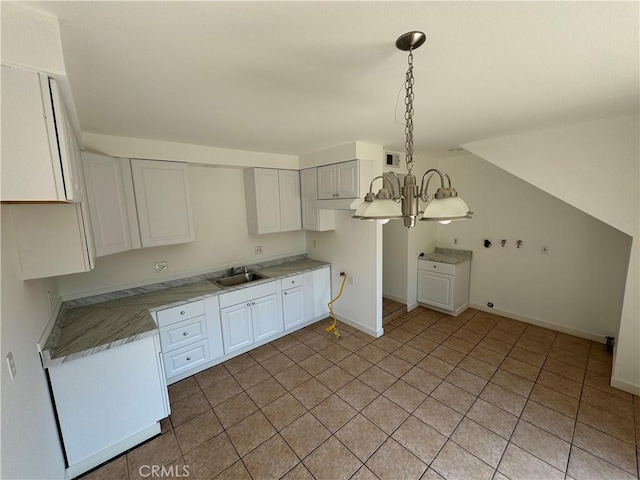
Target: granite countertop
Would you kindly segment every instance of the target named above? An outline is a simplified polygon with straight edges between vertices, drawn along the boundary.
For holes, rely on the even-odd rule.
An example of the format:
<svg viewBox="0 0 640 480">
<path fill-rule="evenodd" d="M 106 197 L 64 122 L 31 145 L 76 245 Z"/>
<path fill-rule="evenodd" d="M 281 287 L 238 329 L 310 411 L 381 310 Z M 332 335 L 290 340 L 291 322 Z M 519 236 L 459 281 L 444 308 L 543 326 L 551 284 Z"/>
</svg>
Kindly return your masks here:
<svg viewBox="0 0 640 480">
<path fill-rule="evenodd" d="M 473 252 L 468 250 L 444 248 L 436 247 L 434 252 L 427 253 L 418 258 L 421 259 L 436 262 L 451 264 L 458 264 L 471 260 Z"/>
<path fill-rule="evenodd" d="M 158 328 L 150 312 L 161 310 L 282 278 L 325 267 L 329 263 L 313 260 L 303 255 L 247 266 L 249 270 L 255 271 L 268 278 L 247 284 L 223 288 L 209 281 L 226 276 L 226 270 L 140 287 L 64 302 L 43 349 L 42 358 L 45 368 L 156 334 Z"/>
</svg>

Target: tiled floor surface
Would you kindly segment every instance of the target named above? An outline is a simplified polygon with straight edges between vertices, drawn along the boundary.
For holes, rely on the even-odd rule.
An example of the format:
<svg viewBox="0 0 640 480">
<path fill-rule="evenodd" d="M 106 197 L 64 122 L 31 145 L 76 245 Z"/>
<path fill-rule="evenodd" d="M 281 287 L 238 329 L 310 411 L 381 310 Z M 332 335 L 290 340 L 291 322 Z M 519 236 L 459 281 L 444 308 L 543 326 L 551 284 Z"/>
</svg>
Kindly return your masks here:
<svg viewBox="0 0 640 480">
<path fill-rule="evenodd" d="M 383 314 L 382 322 L 385 327 L 387 323 L 393 320 L 406 312 L 406 305 L 397 302 L 383 297 L 382 304 Z"/>
<path fill-rule="evenodd" d="M 377 340 L 343 324 L 341 340 L 323 332 L 329 321 L 320 322 L 170 386 L 172 416 L 163 422 L 163 434 L 85 476 L 86 480 L 100 478 L 138 478 L 151 472 L 141 465 L 166 465 L 165 471 L 183 479 L 185 471 L 176 467 L 187 465 L 190 479 L 350 479 L 505 479 L 629 479 L 638 477 L 638 441 L 640 437 L 640 398 L 608 386 L 612 358 L 603 345 L 470 309 L 456 319 L 420 307 L 387 323 L 384 336 Z"/>
</svg>

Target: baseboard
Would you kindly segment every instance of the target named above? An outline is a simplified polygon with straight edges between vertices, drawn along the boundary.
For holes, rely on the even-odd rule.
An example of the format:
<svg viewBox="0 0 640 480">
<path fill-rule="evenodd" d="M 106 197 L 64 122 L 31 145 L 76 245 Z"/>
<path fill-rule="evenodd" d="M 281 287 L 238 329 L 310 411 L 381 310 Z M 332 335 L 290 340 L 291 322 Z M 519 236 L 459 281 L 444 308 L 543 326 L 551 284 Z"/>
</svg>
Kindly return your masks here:
<svg viewBox="0 0 640 480">
<path fill-rule="evenodd" d="M 633 384 L 613 377 L 612 376 L 610 384 L 611 386 L 635 395 L 640 396 L 640 385 Z"/>
<path fill-rule="evenodd" d="M 159 421 L 151 426 L 99 452 L 75 464 L 70 466 L 66 469 L 65 476 L 66 480 L 73 479 L 86 472 L 151 438 L 159 434 L 161 430 Z M 134 472 L 136 475 L 138 472 Z"/>
<path fill-rule="evenodd" d="M 420 305 L 416 302 L 409 305 L 407 305 L 407 312 L 409 312 L 413 310 L 419 306 Z"/>
<path fill-rule="evenodd" d="M 406 298 L 404 298 L 397 296 L 391 294 L 383 293 L 383 298 L 390 300 L 406 305 L 407 301 Z"/>
<path fill-rule="evenodd" d="M 337 314 L 336 313 L 336 318 L 341 322 L 351 326 L 361 331 L 377 338 L 382 336 L 384 332 L 384 328 L 380 328 L 380 330 L 375 330 L 360 323 Z"/>
<path fill-rule="evenodd" d="M 516 314 L 511 312 L 499 310 L 494 308 L 489 308 L 484 305 L 482 305 L 471 303 L 469 306 L 478 310 L 502 316 L 527 323 L 557 331 L 604 344 L 606 340 L 605 336 L 595 334 L 553 323 Z"/>
</svg>

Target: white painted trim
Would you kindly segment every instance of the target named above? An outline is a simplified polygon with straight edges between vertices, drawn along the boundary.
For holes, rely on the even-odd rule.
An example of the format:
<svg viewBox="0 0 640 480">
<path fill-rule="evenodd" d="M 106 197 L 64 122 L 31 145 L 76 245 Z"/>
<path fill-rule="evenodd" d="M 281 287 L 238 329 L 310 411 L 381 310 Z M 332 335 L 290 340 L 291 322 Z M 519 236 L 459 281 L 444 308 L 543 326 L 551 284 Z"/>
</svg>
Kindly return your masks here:
<svg viewBox="0 0 640 480">
<path fill-rule="evenodd" d="M 419 303 L 416 302 L 410 305 L 407 305 L 407 312 L 409 312 L 413 310 L 419 306 Z"/>
<path fill-rule="evenodd" d="M 486 306 L 472 303 L 468 306 L 482 311 L 506 317 L 512 319 L 535 325 L 571 335 L 605 344 L 606 340 L 605 336 L 600 335 L 572 328 L 538 319 L 532 318 L 509 312 L 487 307 Z"/>
<path fill-rule="evenodd" d="M 361 331 L 377 338 L 381 337 L 384 333 L 384 329 L 380 328 L 379 330 L 375 330 L 360 323 L 337 314 L 336 313 L 336 318 L 341 322 L 345 323 Z"/>
<path fill-rule="evenodd" d="M 160 423 L 156 422 L 155 424 L 85 459 L 75 464 L 68 467 L 65 472 L 65 477 L 67 480 L 72 479 L 115 457 L 120 454 L 159 434 L 161 431 Z"/>
<path fill-rule="evenodd" d="M 40 355 L 41 355 L 47 340 L 54 326 L 58 316 L 60 309 L 62 305 L 62 298 L 58 297 L 51 316 L 49 321 L 44 330 L 37 344 L 37 348 Z"/>
<path fill-rule="evenodd" d="M 407 300 L 408 299 L 397 296 L 389 294 L 383 293 L 383 299 L 385 298 L 402 304 L 405 305 L 407 304 Z"/>
<path fill-rule="evenodd" d="M 452 311 L 436 307 L 432 305 L 424 303 L 419 302 L 416 304 L 432 310 L 449 315 L 455 317 L 456 317 L 465 310 L 471 306 L 469 304 L 465 304 L 459 307 L 456 311 Z"/>
<path fill-rule="evenodd" d="M 617 378 L 612 377 L 610 384 L 611 386 L 635 395 L 640 396 L 640 385 L 633 384 Z"/>
</svg>

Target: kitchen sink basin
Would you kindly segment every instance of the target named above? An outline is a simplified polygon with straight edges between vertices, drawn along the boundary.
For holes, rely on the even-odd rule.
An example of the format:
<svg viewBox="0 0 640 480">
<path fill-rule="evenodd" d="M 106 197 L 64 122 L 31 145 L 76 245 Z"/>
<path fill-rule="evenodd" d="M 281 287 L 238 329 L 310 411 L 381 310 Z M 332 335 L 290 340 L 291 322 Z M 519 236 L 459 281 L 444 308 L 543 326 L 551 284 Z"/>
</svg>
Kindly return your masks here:
<svg viewBox="0 0 640 480">
<path fill-rule="evenodd" d="M 262 275 L 255 272 L 249 272 L 247 273 L 242 273 L 229 276 L 214 280 L 209 280 L 213 283 L 218 285 L 222 287 L 229 287 L 243 284 L 252 282 L 266 278 L 266 277 Z"/>
</svg>

